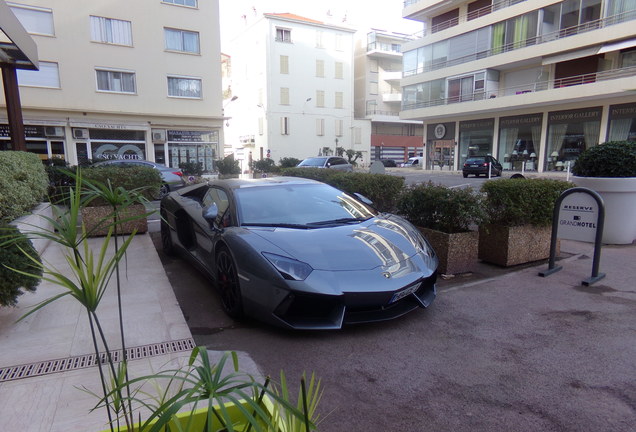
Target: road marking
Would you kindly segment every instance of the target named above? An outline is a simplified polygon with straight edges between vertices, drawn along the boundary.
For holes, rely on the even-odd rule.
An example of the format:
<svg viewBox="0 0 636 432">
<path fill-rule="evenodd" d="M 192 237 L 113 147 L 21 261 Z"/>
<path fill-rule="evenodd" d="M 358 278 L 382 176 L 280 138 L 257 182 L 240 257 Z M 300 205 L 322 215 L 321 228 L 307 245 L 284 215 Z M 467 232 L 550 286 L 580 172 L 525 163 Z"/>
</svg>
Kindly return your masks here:
<svg viewBox="0 0 636 432">
<path fill-rule="evenodd" d="M 470 183 L 467 183 L 463 184 L 452 186 L 447 187 L 450 189 L 455 188 L 459 188 L 467 186 L 471 186 L 471 184 Z"/>
</svg>

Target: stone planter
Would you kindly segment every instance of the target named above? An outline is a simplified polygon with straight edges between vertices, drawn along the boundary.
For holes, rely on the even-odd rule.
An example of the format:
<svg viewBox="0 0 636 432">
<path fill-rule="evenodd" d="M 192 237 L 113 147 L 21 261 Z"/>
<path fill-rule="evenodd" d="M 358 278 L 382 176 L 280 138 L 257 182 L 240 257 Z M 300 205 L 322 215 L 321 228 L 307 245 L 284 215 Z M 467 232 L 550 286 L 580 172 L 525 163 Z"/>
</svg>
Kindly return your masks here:
<svg viewBox="0 0 636 432">
<path fill-rule="evenodd" d="M 595 191 L 599 193 L 603 199 L 605 207 L 605 221 L 603 233 L 603 243 L 614 244 L 632 244 L 636 238 L 636 177 L 615 178 L 603 177 L 582 177 L 574 176 L 573 181 L 577 186 L 587 188 Z"/>
<path fill-rule="evenodd" d="M 511 266 L 546 259 L 550 257 L 551 227 L 539 227 L 528 225 L 513 227 L 494 225 L 486 225 L 479 228 L 479 249 L 478 256 L 482 261 L 502 266 Z M 559 251 L 559 246 L 557 242 L 557 255 Z"/>
<path fill-rule="evenodd" d="M 94 207 L 83 207 L 81 210 L 81 216 L 87 232 L 89 236 L 103 236 L 107 234 L 112 221 L 112 207 L 108 206 L 96 206 Z M 147 218 L 143 217 L 135 220 L 125 222 L 118 225 L 118 234 L 130 234 L 136 229 L 138 234 L 148 232 Z M 140 204 L 135 204 L 122 211 L 120 215 L 120 219 L 126 219 L 134 216 L 138 216 L 146 213 L 145 207 Z"/>
<path fill-rule="evenodd" d="M 423 236 L 427 239 L 437 254 L 439 261 L 438 271 L 443 274 L 454 274 L 470 272 L 474 269 L 478 261 L 478 254 L 479 232 L 475 231 L 450 234 L 422 227 L 417 227 Z"/>
<path fill-rule="evenodd" d="M 48 203 L 42 203 L 32 210 L 32 213 L 21 217 L 12 222 L 11 225 L 13 225 L 21 232 L 29 237 L 34 247 L 38 252 L 41 255 L 50 242 L 50 240 L 39 235 L 29 235 L 29 233 L 40 233 L 40 234 L 53 231 L 53 226 L 51 222 L 53 215 L 52 206 Z"/>
</svg>

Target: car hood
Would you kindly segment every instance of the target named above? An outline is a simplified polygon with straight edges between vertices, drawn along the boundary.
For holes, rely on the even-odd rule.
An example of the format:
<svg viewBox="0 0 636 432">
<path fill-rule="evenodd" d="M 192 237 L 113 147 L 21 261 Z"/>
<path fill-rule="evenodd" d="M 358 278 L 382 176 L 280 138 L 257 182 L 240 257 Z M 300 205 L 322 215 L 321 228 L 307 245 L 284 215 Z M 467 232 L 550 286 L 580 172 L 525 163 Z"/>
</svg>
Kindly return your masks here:
<svg viewBox="0 0 636 432">
<path fill-rule="evenodd" d="M 306 263 L 316 270 L 341 271 L 351 271 L 368 270 L 380 267 L 388 267 L 401 263 L 422 250 L 427 250 L 421 237 L 410 224 L 398 217 L 376 217 L 362 223 L 314 229 L 266 228 L 248 228 L 252 233 L 258 235 L 284 252 L 290 257 Z"/>
</svg>

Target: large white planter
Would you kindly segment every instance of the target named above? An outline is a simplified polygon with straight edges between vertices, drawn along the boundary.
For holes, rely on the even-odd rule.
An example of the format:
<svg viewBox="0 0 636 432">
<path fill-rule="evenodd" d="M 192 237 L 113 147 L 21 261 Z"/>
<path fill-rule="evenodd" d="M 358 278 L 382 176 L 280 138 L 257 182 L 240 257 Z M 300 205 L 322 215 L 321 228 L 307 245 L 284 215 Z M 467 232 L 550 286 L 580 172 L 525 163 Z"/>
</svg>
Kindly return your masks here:
<svg viewBox="0 0 636 432">
<path fill-rule="evenodd" d="M 599 177 L 580 177 L 574 176 L 573 181 L 577 186 L 587 188 L 598 192 L 604 200 L 605 208 L 605 221 L 603 235 L 603 243 L 612 244 L 631 244 L 636 238 L 636 177 L 619 178 Z"/>
</svg>

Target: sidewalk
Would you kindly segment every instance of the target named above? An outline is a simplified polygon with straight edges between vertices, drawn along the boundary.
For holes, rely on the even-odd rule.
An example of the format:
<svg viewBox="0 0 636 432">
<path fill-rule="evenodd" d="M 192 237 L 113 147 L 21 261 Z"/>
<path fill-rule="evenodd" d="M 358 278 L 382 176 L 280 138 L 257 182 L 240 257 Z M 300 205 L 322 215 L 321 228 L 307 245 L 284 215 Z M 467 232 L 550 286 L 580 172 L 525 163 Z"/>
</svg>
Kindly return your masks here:
<svg viewBox="0 0 636 432">
<path fill-rule="evenodd" d="M 86 363 L 91 361 L 93 350 L 86 314 L 75 300 L 67 296 L 47 306 L 21 322 L 15 323 L 30 307 L 60 292 L 60 288 L 43 280 L 34 294 L 27 293 L 20 297 L 18 308 L 0 308 L 0 424 L 3 430 L 20 431 L 98 431 L 106 429 L 106 411 L 102 409 L 89 413 L 97 402 L 97 398 L 79 389 L 85 387 L 99 394 L 101 389 L 96 366 L 86 367 Z M 128 250 L 127 259 L 122 261 L 121 271 L 126 342 L 131 359 L 129 369 L 132 376 L 143 375 L 184 364 L 194 346 L 193 339 L 149 235 L 143 234 L 135 237 Z M 99 308 L 99 314 L 112 350 L 120 349 L 117 313 L 117 303 L 113 281 Z M 58 268 L 64 268 L 66 263 L 58 245 L 52 243 L 44 251 L 42 258 Z M 258 370 L 249 357 L 241 355 L 241 368 L 247 372 L 258 375 Z M 88 240 L 95 247 L 100 244 L 101 238 Z"/>
</svg>

